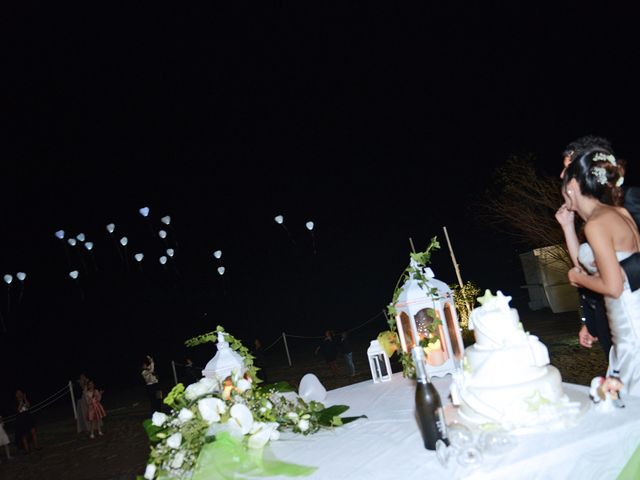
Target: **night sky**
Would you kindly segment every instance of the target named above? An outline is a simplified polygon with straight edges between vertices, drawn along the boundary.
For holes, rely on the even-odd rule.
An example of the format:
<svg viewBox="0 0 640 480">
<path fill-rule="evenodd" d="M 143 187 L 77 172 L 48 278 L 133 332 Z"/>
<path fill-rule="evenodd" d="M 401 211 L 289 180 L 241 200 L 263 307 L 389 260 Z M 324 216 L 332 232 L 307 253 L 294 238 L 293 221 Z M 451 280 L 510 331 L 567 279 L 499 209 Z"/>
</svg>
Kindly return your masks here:
<svg viewBox="0 0 640 480">
<path fill-rule="evenodd" d="M 184 356 L 183 340 L 221 325 L 247 340 L 258 335 L 267 344 L 282 332 L 319 336 L 326 326 L 340 330 L 360 324 L 384 308 L 409 257 L 409 236 L 420 250 L 432 236 L 439 236 L 444 248 L 433 257 L 435 276 L 453 284 L 455 276 L 441 229 L 447 225 L 464 279 L 523 298 L 519 253 L 525 249 L 479 223 L 473 204 L 489 186 L 493 170 L 513 154 L 534 153 L 541 172 L 558 175 L 564 144 L 584 134 L 604 135 L 630 164 L 627 179 L 639 178 L 632 165 L 640 152 L 636 129 L 638 59 L 635 18 L 629 11 L 493 2 L 471 5 L 459 2 L 411 8 L 344 3 L 313 8 L 295 3 L 236 3 L 231 7 L 135 5 L 70 8 L 51 4 L 3 7 L 4 55 L 2 188 L 0 274 L 27 272 L 20 303 L 21 283 L 0 289 L 0 308 L 8 331 L 0 334 L 0 396 L 5 403 L 19 386 L 42 394 L 84 371 L 110 385 L 138 384 L 140 358 L 149 352 L 165 363 Z M 95 244 L 93 259 L 81 246 L 68 247 L 53 234 L 61 228 L 71 237 L 81 232 Z M 157 235 L 164 214 L 172 217 L 166 245 Z M 175 248 L 175 258 L 163 268 L 157 259 L 168 246 Z M 217 275 L 216 249 L 221 249 L 225 276 Z M 140 270 L 132 257 L 137 251 L 146 254 Z M 124 234 L 130 239 L 126 252 L 116 243 Z M 72 268 L 80 271 L 77 283 L 67 276 Z M 146 205 L 151 209 L 147 220 L 137 210 Z M 112 221 L 117 227 L 112 237 L 104 227 Z M 272 219 L 284 214 L 286 230 Z M 309 219 L 316 224 L 312 235 L 304 226 Z"/>
</svg>

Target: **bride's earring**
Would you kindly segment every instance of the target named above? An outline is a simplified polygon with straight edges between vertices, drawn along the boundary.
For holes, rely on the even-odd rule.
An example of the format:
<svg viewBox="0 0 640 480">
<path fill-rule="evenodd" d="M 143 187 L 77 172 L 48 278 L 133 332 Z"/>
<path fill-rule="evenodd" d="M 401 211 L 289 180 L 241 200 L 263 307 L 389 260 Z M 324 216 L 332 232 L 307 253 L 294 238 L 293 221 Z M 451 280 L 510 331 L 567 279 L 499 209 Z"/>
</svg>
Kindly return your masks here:
<svg viewBox="0 0 640 480">
<path fill-rule="evenodd" d="M 567 190 L 568 195 L 569 194 L 572 194 L 574 192 L 571 190 Z"/>
</svg>

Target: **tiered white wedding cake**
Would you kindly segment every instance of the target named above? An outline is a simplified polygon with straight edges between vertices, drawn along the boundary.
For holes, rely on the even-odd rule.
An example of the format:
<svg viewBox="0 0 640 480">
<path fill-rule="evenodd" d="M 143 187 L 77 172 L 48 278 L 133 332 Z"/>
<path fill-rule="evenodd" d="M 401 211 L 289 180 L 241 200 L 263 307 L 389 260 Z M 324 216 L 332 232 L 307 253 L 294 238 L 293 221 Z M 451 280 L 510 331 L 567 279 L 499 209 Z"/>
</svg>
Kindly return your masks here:
<svg viewBox="0 0 640 480">
<path fill-rule="evenodd" d="M 557 369 L 549 364 L 548 348 L 535 337 L 524 331 L 516 310 L 509 306 L 510 297 L 503 295 L 499 290 L 494 297 L 488 289 L 479 300 L 482 306 L 472 312 L 468 327 L 474 331 L 476 343 L 465 349 L 463 373 L 455 375 L 452 390 L 452 401 L 460 406 L 459 413 L 463 419 L 479 424 L 497 424 L 506 429 L 513 430 L 541 425 L 550 426 L 554 424 L 567 425 L 577 416 L 581 404 L 570 401 L 563 391 L 561 375 Z"/>
</svg>

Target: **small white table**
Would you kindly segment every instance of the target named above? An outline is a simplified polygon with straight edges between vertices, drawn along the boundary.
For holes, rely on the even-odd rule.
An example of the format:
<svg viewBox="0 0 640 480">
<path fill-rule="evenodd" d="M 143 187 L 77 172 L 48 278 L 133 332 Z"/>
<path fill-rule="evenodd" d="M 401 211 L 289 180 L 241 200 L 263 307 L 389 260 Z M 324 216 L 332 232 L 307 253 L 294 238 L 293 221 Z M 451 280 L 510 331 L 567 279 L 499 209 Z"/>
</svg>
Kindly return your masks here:
<svg viewBox="0 0 640 480">
<path fill-rule="evenodd" d="M 483 463 L 474 468 L 460 466 L 453 457 L 446 468 L 439 463 L 434 452 L 425 449 L 414 415 L 415 382 L 403 378 L 401 373 L 396 373 L 389 382 L 375 384 L 368 381 L 329 391 L 324 405 L 344 404 L 351 408 L 343 416 L 364 415 L 368 417 L 329 431 L 322 431 L 310 436 L 288 436 L 270 445 L 279 460 L 320 468 L 309 479 L 348 479 L 385 480 L 392 478 L 402 479 L 541 480 L 591 479 L 604 480 L 616 478 L 640 443 L 640 397 L 629 397 L 625 399 L 626 408 L 607 414 L 600 413 L 592 408 L 583 415 L 578 425 L 567 430 L 517 436 L 518 445 L 503 455 L 484 455 Z M 444 402 L 448 396 L 450 378 L 433 380 Z M 588 388 L 564 383 L 565 390 L 573 389 L 588 397 Z"/>
</svg>

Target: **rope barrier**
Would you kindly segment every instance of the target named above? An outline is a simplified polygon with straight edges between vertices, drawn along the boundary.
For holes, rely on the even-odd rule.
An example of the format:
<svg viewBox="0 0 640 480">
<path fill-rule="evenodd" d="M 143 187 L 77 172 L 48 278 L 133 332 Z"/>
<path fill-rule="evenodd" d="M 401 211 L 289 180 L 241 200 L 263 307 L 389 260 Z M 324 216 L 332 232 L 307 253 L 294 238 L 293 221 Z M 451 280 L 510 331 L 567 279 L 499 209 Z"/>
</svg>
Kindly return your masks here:
<svg viewBox="0 0 640 480">
<path fill-rule="evenodd" d="M 30 407 L 28 411 L 31 413 L 36 413 L 41 410 L 47 407 L 56 402 L 63 397 L 69 393 L 69 385 L 66 386 L 44 399 L 40 401 L 36 404 Z M 3 423 L 9 423 L 16 420 L 18 413 L 3 418 Z"/>
<path fill-rule="evenodd" d="M 275 341 L 271 343 L 268 347 L 264 348 L 265 351 L 269 349 L 275 345 L 280 341 L 282 340 L 282 337 L 278 337 Z"/>
</svg>

